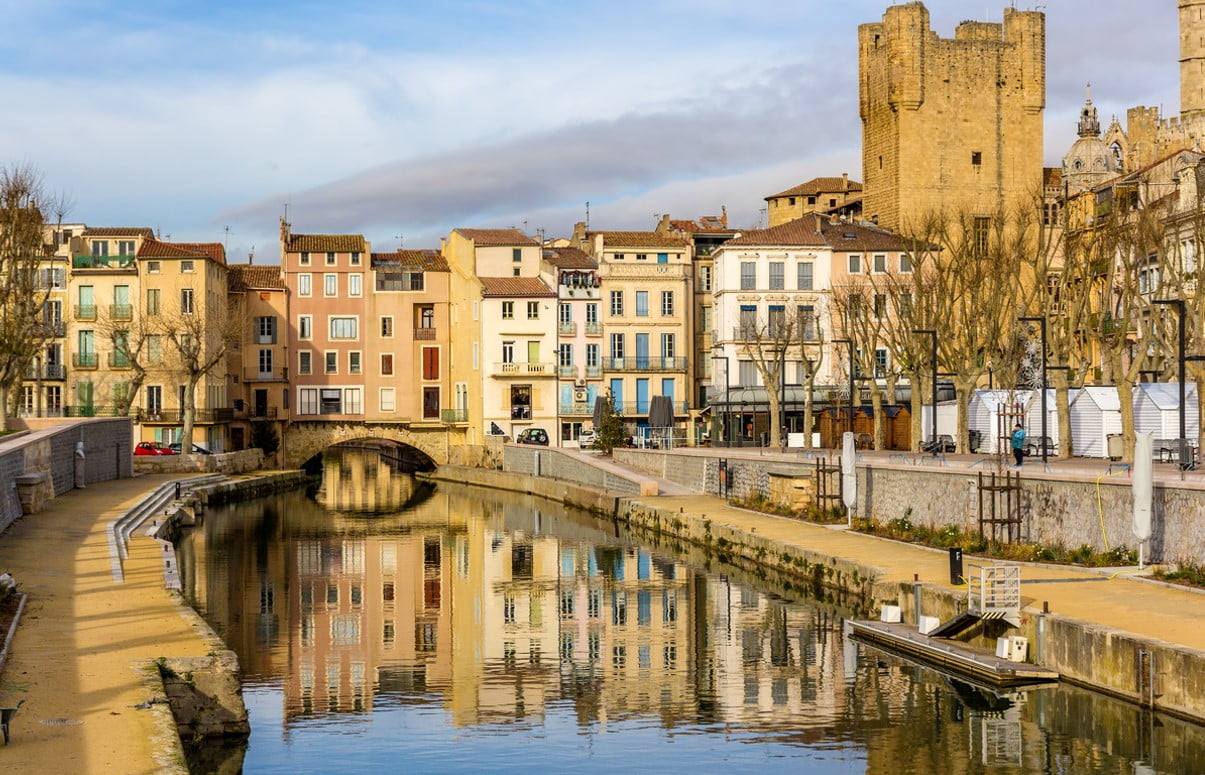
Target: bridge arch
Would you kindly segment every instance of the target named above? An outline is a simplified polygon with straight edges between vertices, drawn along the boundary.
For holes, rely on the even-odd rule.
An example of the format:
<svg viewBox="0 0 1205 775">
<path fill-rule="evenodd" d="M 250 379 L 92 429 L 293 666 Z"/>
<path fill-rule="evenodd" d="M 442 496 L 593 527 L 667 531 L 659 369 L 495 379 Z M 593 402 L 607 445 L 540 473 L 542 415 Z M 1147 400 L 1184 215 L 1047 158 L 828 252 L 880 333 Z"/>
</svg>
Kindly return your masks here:
<svg viewBox="0 0 1205 775">
<path fill-rule="evenodd" d="M 294 421 L 285 432 L 283 439 L 285 466 L 291 468 L 299 468 L 330 447 L 347 442 L 379 440 L 396 442 L 415 451 L 414 459 L 422 463 L 425 470 L 432 470 L 435 466 L 448 463 L 448 435 L 443 430 L 415 431 L 402 424 L 376 423 L 372 424 L 313 421 Z"/>
</svg>

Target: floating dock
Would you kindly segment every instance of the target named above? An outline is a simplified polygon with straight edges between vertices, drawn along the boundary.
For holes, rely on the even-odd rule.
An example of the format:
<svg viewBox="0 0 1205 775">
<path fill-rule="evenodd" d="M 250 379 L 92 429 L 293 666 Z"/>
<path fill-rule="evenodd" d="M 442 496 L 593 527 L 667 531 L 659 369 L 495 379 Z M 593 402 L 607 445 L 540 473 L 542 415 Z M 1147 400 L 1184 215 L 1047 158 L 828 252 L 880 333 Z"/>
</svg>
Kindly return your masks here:
<svg viewBox="0 0 1205 775">
<path fill-rule="evenodd" d="M 875 646 L 881 646 L 918 660 L 946 672 L 964 676 L 994 686 L 1016 686 L 1059 681 L 1059 673 L 1044 667 L 1008 660 L 959 642 L 920 634 L 914 625 L 875 621 L 846 619 L 845 624 L 846 635 Z"/>
</svg>

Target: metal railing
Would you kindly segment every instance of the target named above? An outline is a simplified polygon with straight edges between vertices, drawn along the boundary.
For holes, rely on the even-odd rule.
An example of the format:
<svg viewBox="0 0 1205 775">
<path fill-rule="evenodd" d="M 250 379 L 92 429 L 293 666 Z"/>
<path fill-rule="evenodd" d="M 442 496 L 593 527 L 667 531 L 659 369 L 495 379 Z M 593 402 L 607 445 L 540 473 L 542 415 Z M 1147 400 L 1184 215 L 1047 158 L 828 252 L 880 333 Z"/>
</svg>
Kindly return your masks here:
<svg viewBox="0 0 1205 775">
<path fill-rule="evenodd" d="M 1017 565 L 1009 565 L 994 563 L 990 565 L 982 565 L 968 563 L 969 572 L 967 580 L 968 590 L 968 610 L 985 619 L 999 619 L 1012 620 L 1018 618 L 1021 604 L 1021 567 Z"/>
<path fill-rule="evenodd" d="M 644 401 L 624 402 L 616 403 L 616 408 L 619 413 L 626 416 L 647 415 L 652 402 L 649 399 Z M 690 410 L 689 407 L 689 401 L 678 401 L 673 403 L 675 415 L 688 415 Z"/>
<path fill-rule="evenodd" d="M 603 332 L 603 327 L 601 322 L 594 321 L 596 322 L 587 322 L 584 324 L 586 336 L 601 336 Z"/>
<path fill-rule="evenodd" d="M 65 368 L 63 364 L 43 364 L 40 368 L 35 365 L 30 365 L 26 372 L 26 379 L 35 380 L 40 378 L 43 379 L 60 380 L 65 378 Z"/>
<path fill-rule="evenodd" d="M 576 366 L 572 365 L 559 365 L 557 373 L 559 378 L 566 379 L 572 379 L 576 378 L 577 372 Z"/>
<path fill-rule="evenodd" d="M 440 415 L 441 422 L 450 424 L 459 423 L 464 423 L 468 422 L 468 413 L 467 409 L 442 409 Z"/>
<path fill-rule="evenodd" d="M 261 419 L 277 419 L 278 411 L 276 407 L 255 407 L 253 406 L 248 408 L 247 414 L 249 418 L 254 420 Z"/>
<path fill-rule="evenodd" d="M 604 359 L 604 368 L 610 371 L 648 371 L 652 372 L 675 371 L 686 371 L 688 359 L 684 357 L 668 357 L 638 356 L 636 357 L 621 358 L 609 357 Z"/>
<path fill-rule="evenodd" d="M 437 329 L 433 327 L 421 327 L 414 329 L 414 341 L 435 341 L 437 338 Z"/>
<path fill-rule="evenodd" d="M 67 417 L 110 417 L 125 416 L 129 412 L 120 412 L 117 406 L 78 405 L 76 406 L 66 406 L 62 407 L 62 416 Z"/>
<path fill-rule="evenodd" d="M 138 409 L 135 415 L 141 422 L 178 424 L 184 421 L 185 410 L 179 409 L 160 409 L 153 411 Z M 229 422 L 235 418 L 235 410 L 231 408 L 219 408 L 215 409 L 194 409 L 194 423 L 214 423 Z"/>
<path fill-rule="evenodd" d="M 109 352 L 107 360 L 109 368 L 122 369 L 131 368 L 131 361 L 127 353 L 115 352 Z"/>
<path fill-rule="evenodd" d="M 75 368 L 86 369 L 96 369 L 98 366 L 98 354 L 94 353 L 74 353 L 72 356 L 72 363 Z"/>
<path fill-rule="evenodd" d="M 576 336 L 577 327 L 576 323 L 571 321 L 565 322 L 563 321 L 558 324 L 558 333 L 563 336 Z"/>
<path fill-rule="evenodd" d="M 110 304 L 109 309 L 110 317 L 115 320 L 131 320 L 133 313 L 132 305 L 126 304 Z"/>
<path fill-rule="evenodd" d="M 585 374 L 586 378 L 601 378 L 602 374 L 602 367 L 599 365 L 592 365 L 594 366 L 587 365 L 585 368 Z"/>
<path fill-rule="evenodd" d="M 96 304 L 82 305 L 78 304 L 74 306 L 75 319 L 80 320 L 95 320 L 97 316 Z"/>
<path fill-rule="evenodd" d="M 284 381 L 288 381 L 288 367 L 283 367 L 265 371 L 255 368 L 245 368 L 243 375 L 244 382 Z"/>
<path fill-rule="evenodd" d="M 558 414 L 561 416 L 591 416 L 593 412 L 593 404 L 584 402 L 580 403 L 560 403 L 558 407 Z"/>
<path fill-rule="evenodd" d="M 77 255 L 72 257 L 72 269 L 133 269 L 135 265 L 135 256 L 131 255 L 107 256 Z"/>
</svg>

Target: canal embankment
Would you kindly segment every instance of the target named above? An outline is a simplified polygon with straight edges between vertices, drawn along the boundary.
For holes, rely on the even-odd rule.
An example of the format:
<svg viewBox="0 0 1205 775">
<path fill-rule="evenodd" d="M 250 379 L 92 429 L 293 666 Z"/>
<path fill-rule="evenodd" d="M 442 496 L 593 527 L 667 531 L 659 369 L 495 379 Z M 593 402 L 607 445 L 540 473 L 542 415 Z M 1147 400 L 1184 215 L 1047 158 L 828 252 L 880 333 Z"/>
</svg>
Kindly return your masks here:
<svg viewBox="0 0 1205 775">
<path fill-rule="evenodd" d="M 606 514 L 644 539 L 670 546 L 687 543 L 789 590 L 792 584 L 813 597 L 836 596 L 857 615 L 875 616 L 884 604 L 899 605 L 905 621 L 915 623 L 919 614 L 947 619 L 966 607 L 966 590 L 950 583 L 946 552 L 734 507 L 724 498 L 705 494 L 661 497 L 618 495 L 580 482 L 565 482 L 518 471 L 477 470 L 471 477 L 459 470 L 447 472 L 449 480 L 537 495 L 553 493 L 552 500 Z M 1023 564 L 1023 620 L 1019 629 L 1008 632 L 1029 638 L 1029 661 L 1057 670 L 1067 680 L 1182 718 L 1205 723 L 1205 595 L 1193 590 L 1067 566 Z M 990 648 L 1003 625 L 990 622 L 971 631 L 968 638 Z M 991 562 L 967 556 L 966 562 Z"/>
</svg>

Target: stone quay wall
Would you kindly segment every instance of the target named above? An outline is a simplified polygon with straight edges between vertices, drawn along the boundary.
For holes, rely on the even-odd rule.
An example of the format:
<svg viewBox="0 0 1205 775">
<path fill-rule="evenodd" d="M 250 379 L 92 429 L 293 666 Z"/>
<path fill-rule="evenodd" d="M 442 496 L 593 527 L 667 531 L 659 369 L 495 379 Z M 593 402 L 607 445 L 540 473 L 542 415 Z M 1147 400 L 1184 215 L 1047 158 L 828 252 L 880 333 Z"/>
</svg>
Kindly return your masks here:
<svg viewBox="0 0 1205 775">
<path fill-rule="evenodd" d="M 1131 481 L 1122 473 L 1092 480 L 1047 475 L 1040 478 L 1020 478 L 1021 539 L 1028 542 L 1075 548 L 1086 545 L 1100 551 L 1138 545 L 1131 531 L 1132 501 Z M 931 466 L 864 464 L 858 466 L 857 515 L 885 522 L 901 518 L 932 527 L 953 525 L 965 530 L 978 530 L 978 471 Z M 734 499 L 773 498 L 772 478 L 779 476 L 815 477 L 816 461 L 709 455 L 626 449 L 613 452 L 615 461 L 707 494 L 720 495 L 720 460 L 726 460 L 727 495 Z M 1205 561 L 1205 488 L 1192 483 L 1177 485 L 1157 482 L 1153 488 L 1152 533 L 1146 557 L 1153 562 Z"/>
<path fill-rule="evenodd" d="M 234 452 L 213 454 L 189 454 L 154 456 L 134 456 L 134 470 L 138 473 L 207 473 L 240 474 L 258 470 L 263 464 L 264 458 L 263 451 L 257 448 L 252 448 Z"/>
<path fill-rule="evenodd" d="M 642 492 L 645 483 L 623 472 L 614 472 L 578 459 L 552 448 L 511 445 L 503 447 L 503 467 L 505 471 L 569 481 L 578 484 L 597 488 L 613 493 L 630 495 L 655 494 Z"/>
<path fill-rule="evenodd" d="M 0 441 L 0 532 L 21 516 L 37 512 L 46 501 L 77 487 L 132 475 L 132 421 L 128 418 L 82 418 L 77 420 L 25 421 L 27 432 Z M 83 458 L 77 454 L 81 441 Z"/>
</svg>

